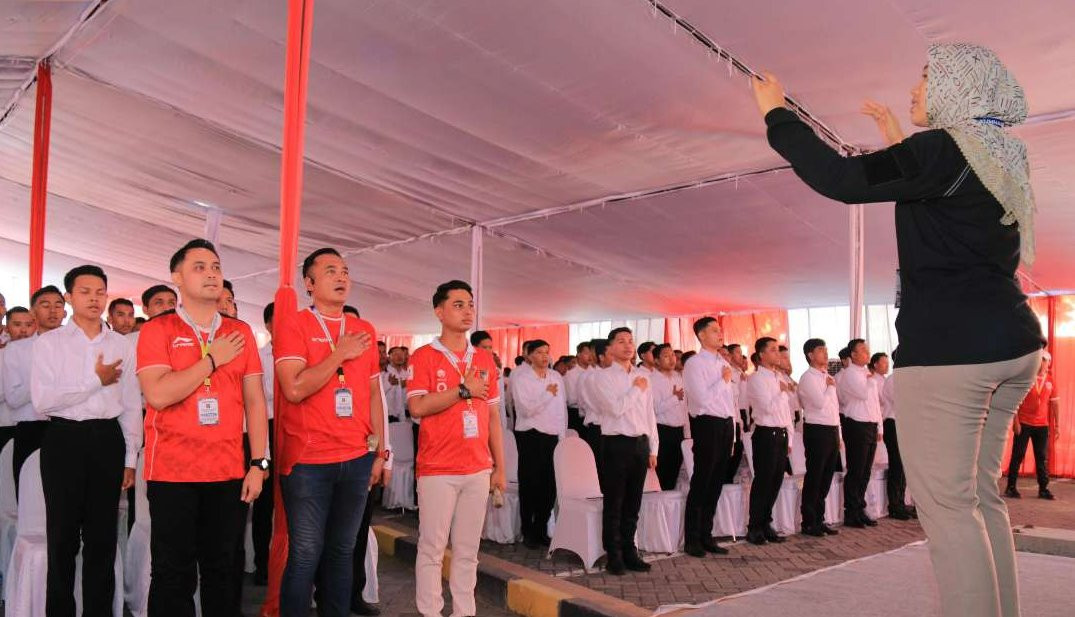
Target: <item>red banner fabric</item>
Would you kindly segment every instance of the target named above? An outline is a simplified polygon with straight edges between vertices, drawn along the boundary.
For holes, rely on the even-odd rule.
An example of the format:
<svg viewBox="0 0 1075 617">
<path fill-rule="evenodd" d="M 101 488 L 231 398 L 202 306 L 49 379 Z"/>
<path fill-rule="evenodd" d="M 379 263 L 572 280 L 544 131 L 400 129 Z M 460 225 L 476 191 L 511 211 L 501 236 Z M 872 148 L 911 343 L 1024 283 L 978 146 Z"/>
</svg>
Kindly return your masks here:
<svg viewBox="0 0 1075 617">
<path fill-rule="evenodd" d="M 29 249 L 29 278 L 31 295 L 42 286 L 45 232 L 48 166 L 51 114 L 52 90 L 50 65 L 46 60 L 38 64 L 32 166 Z"/>
</svg>

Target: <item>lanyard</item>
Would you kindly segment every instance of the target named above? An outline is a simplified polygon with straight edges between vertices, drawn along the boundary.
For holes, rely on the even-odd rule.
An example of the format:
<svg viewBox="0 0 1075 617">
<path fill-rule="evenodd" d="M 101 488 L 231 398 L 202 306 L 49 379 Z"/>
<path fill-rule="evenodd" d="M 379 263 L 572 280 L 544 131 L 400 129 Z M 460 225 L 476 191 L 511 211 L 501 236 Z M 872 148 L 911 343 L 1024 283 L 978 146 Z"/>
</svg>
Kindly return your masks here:
<svg viewBox="0 0 1075 617">
<path fill-rule="evenodd" d="M 462 383 L 465 379 L 465 375 L 470 369 L 474 354 L 474 348 L 468 341 L 463 361 L 465 365 L 465 370 L 460 370 L 458 366 L 459 361 L 458 357 L 443 344 L 437 336 L 431 343 L 432 347 L 438 350 L 449 360 L 449 364 L 458 372 Z M 473 408 L 472 400 L 468 399 L 467 402 L 468 407 Z"/>
<path fill-rule="evenodd" d="M 209 350 L 217 331 L 221 324 L 221 318 L 219 313 L 215 313 L 207 337 L 203 340 L 200 329 L 181 305 L 176 310 L 177 313 L 184 322 L 191 327 L 199 344 L 201 352 L 201 358 L 205 358 L 209 354 Z M 205 388 L 209 389 L 212 381 L 208 375 L 204 381 Z"/>
<path fill-rule="evenodd" d="M 337 342 L 333 340 L 326 323 L 316 307 L 311 307 L 310 310 L 317 320 L 328 342 L 331 351 L 335 353 L 337 346 Z M 341 385 L 345 384 L 345 378 L 342 363 L 337 369 L 337 378 Z M 340 332 L 337 341 L 341 339 L 345 331 L 346 323 L 346 314 L 341 316 Z"/>
</svg>

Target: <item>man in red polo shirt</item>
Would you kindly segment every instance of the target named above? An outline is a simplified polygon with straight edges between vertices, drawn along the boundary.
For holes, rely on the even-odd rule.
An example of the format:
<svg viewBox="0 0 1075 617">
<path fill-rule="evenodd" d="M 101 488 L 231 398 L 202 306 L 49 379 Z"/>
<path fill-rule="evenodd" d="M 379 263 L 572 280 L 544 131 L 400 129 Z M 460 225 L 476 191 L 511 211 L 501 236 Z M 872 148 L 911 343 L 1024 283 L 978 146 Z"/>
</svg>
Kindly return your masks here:
<svg viewBox="0 0 1075 617">
<path fill-rule="evenodd" d="M 1014 437 L 1008 472 L 1007 488 L 1004 496 L 1015 498 L 1022 497 L 1016 486 L 1019 471 L 1025 457 L 1028 441 L 1032 441 L 1035 463 L 1036 475 L 1039 488 L 1039 498 L 1051 500 L 1056 499 L 1048 488 L 1049 479 L 1048 470 L 1048 446 L 1051 427 L 1054 438 L 1059 434 L 1057 428 L 1059 399 L 1049 372 L 1051 357 L 1048 352 L 1043 352 L 1041 364 L 1036 380 L 1020 406 L 1013 424 Z"/>
<path fill-rule="evenodd" d="M 416 603 L 418 611 L 425 617 L 440 616 L 443 605 L 441 576 L 444 551 L 451 537 L 452 555 L 449 580 L 453 605 L 452 616 L 476 615 L 474 595 L 478 549 L 490 491 L 504 491 L 505 481 L 496 366 L 491 352 L 471 346 L 466 334 L 474 322 L 474 301 L 470 286 L 458 280 L 440 284 L 433 297 L 434 312 L 442 324 L 442 333 L 430 344 L 420 348 L 412 355 L 413 378 L 407 382 L 409 407 L 412 415 L 421 419 L 416 469 L 419 507 L 419 536 L 416 563 Z"/>
<path fill-rule="evenodd" d="M 181 303 L 175 310 L 161 313 L 145 324 L 139 336 L 137 356 L 138 377 L 146 403 L 145 434 L 145 474 L 152 526 L 151 545 L 152 572 L 148 603 L 149 615 L 192 617 L 195 613 L 193 597 L 199 582 L 203 617 L 234 617 L 232 571 L 238 526 L 233 523 L 243 502 L 250 503 L 259 495 L 268 461 L 262 458 L 246 462 L 243 449 L 243 421 L 245 417 L 253 452 L 265 453 L 268 422 L 261 382 L 262 369 L 253 333 L 246 323 L 218 314 L 217 305 L 224 281 L 215 247 L 207 240 L 191 240 L 171 258 L 172 280 L 180 291 Z"/>
<path fill-rule="evenodd" d="M 371 324 L 344 311 L 351 284 L 346 262 L 336 250 L 326 247 L 313 252 L 302 264 L 303 279 L 314 304 L 289 320 L 280 315 L 274 344 L 275 370 L 285 401 L 277 417 L 283 441 L 278 470 L 288 529 L 288 555 L 280 590 L 280 617 L 309 616 L 315 577 L 318 583 L 318 609 L 321 617 L 346 617 L 350 613 L 353 553 L 370 485 L 379 482 L 387 451 L 383 449 L 383 411 L 375 330 Z"/>
</svg>

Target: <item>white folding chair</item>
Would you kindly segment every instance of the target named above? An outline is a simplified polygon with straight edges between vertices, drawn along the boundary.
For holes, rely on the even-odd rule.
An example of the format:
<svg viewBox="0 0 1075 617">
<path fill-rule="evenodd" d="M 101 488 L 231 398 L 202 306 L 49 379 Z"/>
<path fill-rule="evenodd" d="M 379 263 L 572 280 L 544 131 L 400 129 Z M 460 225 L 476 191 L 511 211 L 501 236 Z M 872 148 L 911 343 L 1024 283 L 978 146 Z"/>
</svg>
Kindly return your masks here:
<svg viewBox="0 0 1075 617">
<path fill-rule="evenodd" d="M 866 493 L 866 512 L 869 517 L 877 519 L 888 515 L 887 480 L 887 468 L 880 468 L 875 466 L 871 471 Z"/>
<path fill-rule="evenodd" d="M 824 517 L 825 523 L 831 525 L 843 523 L 844 508 L 843 507 L 843 473 L 835 473 L 830 484 L 830 489 L 825 501 L 825 512 Z"/>
<path fill-rule="evenodd" d="M 18 511 L 15 495 L 15 486 L 13 474 L 13 458 L 14 440 L 9 440 L 0 453 L 0 578 L 4 578 L 15 542 Z"/>
<path fill-rule="evenodd" d="M 361 594 L 366 603 L 375 604 L 379 603 L 379 581 L 377 573 L 377 567 L 379 551 L 378 542 L 375 533 L 371 527 L 368 532 L 368 538 L 364 564 L 366 579 L 366 583 Z"/>
<path fill-rule="evenodd" d="M 557 549 L 569 550 L 581 558 L 585 569 L 589 570 L 605 552 L 602 545 L 602 510 L 603 504 L 594 457 L 589 445 L 579 437 L 561 439 L 554 451 L 554 465 L 557 494 L 557 517 L 548 554 Z"/>
<path fill-rule="evenodd" d="M 47 552 L 45 504 L 40 472 L 40 451 L 35 451 L 26 460 L 21 468 L 19 477 L 20 493 L 18 503 L 18 520 L 16 526 L 16 539 L 5 575 L 5 614 L 21 617 L 45 617 L 45 609 L 47 565 Z"/>
<path fill-rule="evenodd" d="M 684 519 L 686 494 L 677 490 L 663 491 L 654 469 L 648 469 L 644 489 L 636 533 L 636 547 L 647 552 L 672 553 L 678 551 L 682 545 L 684 533 Z"/>
<path fill-rule="evenodd" d="M 511 544 L 517 542 L 522 536 L 522 531 L 518 485 L 518 453 L 514 434 L 510 431 L 503 431 L 503 441 L 504 459 L 507 486 L 503 496 L 504 500 L 503 507 L 499 508 L 494 507 L 491 495 L 487 503 L 487 509 L 483 531 L 481 538 L 503 544 Z"/>
<path fill-rule="evenodd" d="M 693 439 L 687 438 L 681 442 L 681 449 L 683 461 L 678 478 L 677 477 L 676 489 L 685 494 L 689 492 L 690 479 L 693 474 L 694 461 L 693 460 Z"/>
<path fill-rule="evenodd" d="M 790 462 L 793 475 L 801 477 L 805 475 L 806 471 L 806 460 L 803 433 L 801 429 L 797 429 L 791 433 L 792 436 Z"/>
<path fill-rule="evenodd" d="M 785 475 L 772 512 L 774 530 L 782 534 L 793 534 L 798 532 L 801 519 L 800 504 L 800 497 L 802 477 L 790 477 Z"/>
<path fill-rule="evenodd" d="M 388 425 L 390 443 L 392 451 L 392 472 L 389 486 L 385 487 L 382 498 L 382 505 L 386 508 L 414 509 L 416 507 L 414 491 L 415 469 L 415 457 L 412 428 L 412 422 L 393 422 Z"/>
</svg>

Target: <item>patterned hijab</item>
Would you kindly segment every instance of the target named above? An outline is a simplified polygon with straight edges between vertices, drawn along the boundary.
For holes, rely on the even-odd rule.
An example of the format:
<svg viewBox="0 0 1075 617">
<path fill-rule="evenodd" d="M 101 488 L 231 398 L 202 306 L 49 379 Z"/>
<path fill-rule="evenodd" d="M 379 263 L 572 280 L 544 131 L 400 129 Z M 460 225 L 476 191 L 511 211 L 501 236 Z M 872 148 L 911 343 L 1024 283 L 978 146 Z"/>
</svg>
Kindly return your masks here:
<svg viewBox="0 0 1075 617">
<path fill-rule="evenodd" d="M 1001 220 L 1004 225 L 1019 223 L 1022 261 L 1028 265 L 1033 263 L 1035 254 L 1033 222 L 1035 203 L 1029 177 L 1029 166 L 1025 143 L 1004 129 L 1025 121 L 1028 113 L 1023 89 L 991 50 L 972 44 L 932 44 L 928 53 L 927 97 L 928 120 L 930 128 L 946 130 L 952 137 L 969 164 L 983 184 L 1000 203 L 1005 213 Z"/>
</svg>

